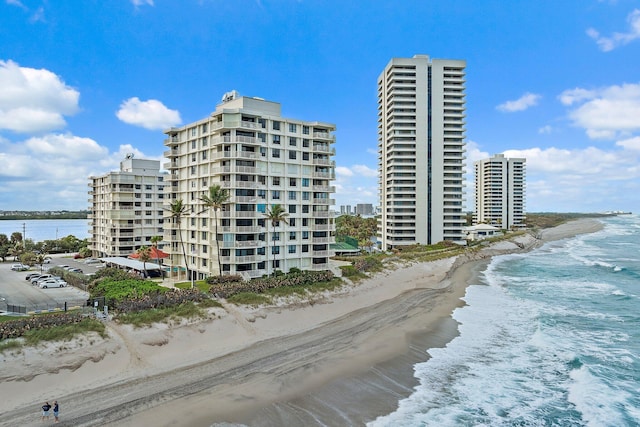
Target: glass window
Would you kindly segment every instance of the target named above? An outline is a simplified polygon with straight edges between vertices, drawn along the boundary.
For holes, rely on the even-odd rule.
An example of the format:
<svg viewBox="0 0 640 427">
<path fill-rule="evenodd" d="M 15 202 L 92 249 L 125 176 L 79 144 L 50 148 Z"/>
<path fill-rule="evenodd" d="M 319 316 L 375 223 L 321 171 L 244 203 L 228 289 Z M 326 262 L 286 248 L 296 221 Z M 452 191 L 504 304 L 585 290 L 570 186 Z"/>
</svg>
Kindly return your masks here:
<svg viewBox="0 0 640 427">
<path fill-rule="evenodd" d="M 303 125 L 302 129 L 302 133 L 306 135 L 309 135 L 309 126 L 305 126 Z"/>
<path fill-rule="evenodd" d="M 276 144 L 280 144 L 280 135 L 273 135 L 273 143 Z"/>
<path fill-rule="evenodd" d="M 280 184 L 280 177 L 272 177 L 272 184 L 275 186 L 279 186 Z"/>
<path fill-rule="evenodd" d="M 272 190 L 272 199 L 277 200 L 281 199 L 280 198 L 280 191 L 278 190 Z"/>
<path fill-rule="evenodd" d="M 297 183 L 297 182 L 296 178 L 290 178 L 290 180 L 289 185 L 293 187 L 295 187 Z"/>
<path fill-rule="evenodd" d="M 274 130 L 280 130 L 280 126 L 281 122 L 279 121 L 273 121 L 272 125 Z"/>
<path fill-rule="evenodd" d="M 293 150 L 289 150 L 289 159 L 291 160 L 295 160 L 297 157 L 297 152 Z"/>
<path fill-rule="evenodd" d="M 289 145 L 292 146 L 297 146 L 297 138 L 293 137 L 289 137 Z"/>
<path fill-rule="evenodd" d="M 289 245 L 288 248 L 288 253 L 291 254 L 296 253 L 296 245 Z"/>
<path fill-rule="evenodd" d="M 288 194 L 288 200 L 296 200 L 297 196 L 296 192 L 294 191 L 289 191 Z"/>
<path fill-rule="evenodd" d="M 309 187 L 309 178 L 302 178 L 302 186 L 305 187 Z"/>
<path fill-rule="evenodd" d="M 275 149 L 272 149 L 272 157 L 275 158 L 280 158 L 280 151 L 281 150 L 273 148 Z"/>
<path fill-rule="evenodd" d="M 302 192 L 302 200 L 310 200 L 310 192 Z"/>
<path fill-rule="evenodd" d="M 290 123 L 289 126 L 289 132 L 291 132 L 295 133 L 297 131 L 296 124 Z"/>
</svg>

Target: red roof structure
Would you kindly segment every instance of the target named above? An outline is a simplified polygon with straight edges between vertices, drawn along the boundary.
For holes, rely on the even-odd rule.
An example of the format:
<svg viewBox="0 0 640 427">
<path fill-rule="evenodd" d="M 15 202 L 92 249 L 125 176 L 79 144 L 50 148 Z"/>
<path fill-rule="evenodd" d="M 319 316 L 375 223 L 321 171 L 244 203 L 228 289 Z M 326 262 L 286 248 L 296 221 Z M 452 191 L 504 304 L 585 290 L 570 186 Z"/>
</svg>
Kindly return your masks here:
<svg viewBox="0 0 640 427">
<path fill-rule="evenodd" d="M 155 247 L 150 247 L 150 259 L 153 260 L 157 259 L 166 258 L 170 256 L 170 255 Z M 129 254 L 128 258 L 135 259 L 139 258 L 139 254 L 138 253 L 134 253 L 130 255 Z"/>
</svg>

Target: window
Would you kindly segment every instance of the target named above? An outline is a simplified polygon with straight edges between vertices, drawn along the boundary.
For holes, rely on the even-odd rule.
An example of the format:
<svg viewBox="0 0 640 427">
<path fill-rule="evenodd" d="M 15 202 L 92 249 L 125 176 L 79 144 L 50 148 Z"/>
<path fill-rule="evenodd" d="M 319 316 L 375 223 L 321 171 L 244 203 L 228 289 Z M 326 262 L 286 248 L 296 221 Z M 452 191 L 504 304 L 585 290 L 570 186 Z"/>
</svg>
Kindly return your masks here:
<svg viewBox="0 0 640 427">
<path fill-rule="evenodd" d="M 205 267 L 207 266 L 207 260 L 208 259 L 204 258 L 202 260 L 202 266 Z"/>
<path fill-rule="evenodd" d="M 196 160 L 196 153 L 192 153 L 191 160 L 193 162 L 197 161 Z"/>
<path fill-rule="evenodd" d="M 266 190 L 257 190 L 257 194 L 258 198 L 262 199 L 266 199 Z"/>
<path fill-rule="evenodd" d="M 152 194 L 146 193 L 145 196 L 146 199 L 150 199 L 154 196 Z"/>
<path fill-rule="evenodd" d="M 297 182 L 296 178 L 290 178 L 290 180 L 289 185 L 293 187 L 295 187 L 297 183 Z"/>
<path fill-rule="evenodd" d="M 205 240 L 207 239 L 207 233 L 206 231 L 202 231 L 201 236 L 202 239 Z"/>
<path fill-rule="evenodd" d="M 202 132 L 205 133 L 207 132 L 207 125 L 206 123 L 202 125 Z"/>
<path fill-rule="evenodd" d="M 196 166 L 191 166 L 191 167 L 190 171 L 192 175 L 195 175 L 196 173 Z"/>
<path fill-rule="evenodd" d="M 309 154 L 310 153 L 304 152 L 303 153 L 303 157 L 302 157 L 304 161 L 308 161 L 310 157 Z"/>
<path fill-rule="evenodd" d="M 260 118 L 259 117 L 258 122 L 263 129 L 266 128 L 266 119 Z"/>
<path fill-rule="evenodd" d="M 289 126 L 289 132 L 295 133 L 297 130 L 296 124 L 290 123 Z"/>
<path fill-rule="evenodd" d="M 302 221 L 302 226 L 304 227 L 308 227 L 308 220 L 307 218 L 303 218 Z"/>
<path fill-rule="evenodd" d="M 280 144 L 280 135 L 275 135 L 271 136 L 273 137 L 273 143 L 276 144 Z"/>
<path fill-rule="evenodd" d="M 197 135 L 197 127 L 196 129 L 195 127 L 191 129 L 191 135 L 192 137 Z M 196 141 L 192 142 L 195 143 L 195 142 Z"/>
<path fill-rule="evenodd" d="M 152 185 L 145 185 L 145 190 L 152 190 Z"/>
<path fill-rule="evenodd" d="M 309 231 L 303 231 L 302 234 L 302 239 L 304 240 L 308 240 L 309 238 Z"/>
<path fill-rule="evenodd" d="M 310 192 L 302 192 L 302 200 L 308 201 L 309 199 L 310 201 Z"/>
<path fill-rule="evenodd" d="M 266 143 L 266 134 L 261 132 L 258 133 L 258 138 L 262 143 Z"/>
<path fill-rule="evenodd" d="M 276 255 L 280 253 L 280 247 L 278 246 L 272 246 L 271 251 L 273 255 Z"/>
<path fill-rule="evenodd" d="M 280 126 L 281 122 L 279 121 L 274 121 L 273 120 L 272 125 L 273 130 L 280 130 Z"/>
<path fill-rule="evenodd" d="M 291 160 L 295 160 L 297 157 L 297 152 L 293 150 L 289 150 L 289 159 Z"/>
<path fill-rule="evenodd" d="M 207 151 L 202 151 L 202 160 L 206 160 L 207 158 Z"/>
<path fill-rule="evenodd" d="M 292 146 L 297 146 L 297 138 L 293 137 L 290 137 L 289 140 L 289 145 Z"/>
<path fill-rule="evenodd" d="M 280 177 L 272 177 L 272 184 L 275 186 L 279 186 L 280 184 Z"/>
<path fill-rule="evenodd" d="M 302 245 L 302 250 L 301 252 L 305 253 L 309 252 L 309 245 Z"/>
<path fill-rule="evenodd" d="M 302 213 L 309 213 L 309 205 L 303 205 L 302 208 Z"/>
<path fill-rule="evenodd" d="M 272 199 L 277 200 L 281 199 L 280 198 L 280 191 L 278 190 L 272 190 Z"/>
<path fill-rule="evenodd" d="M 296 205 L 289 205 L 288 208 L 289 213 L 291 214 L 296 213 Z"/>
<path fill-rule="evenodd" d="M 272 233 L 272 241 L 280 241 L 280 233 L 278 232 L 274 232 L 276 233 Z"/>
<path fill-rule="evenodd" d="M 292 231 L 290 232 L 289 233 L 289 240 L 295 240 L 296 238 L 296 232 Z"/>
<path fill-rule="evenodd" d="M 206 227 L 207 225 L 207 218 L 202 218 L 202 226 Z"/>
<path fill-rule="evenodd" d="M 288 248 L 288 253 L 291 254 L 296 253 L 296 245 L 289 245 Z"/>
<path fill-rule="evenodd" d="M 305 187 L 309 187 L 309 178 L 302 178 L 302 186 Z"/>
<path fill-rule="evenodd" d="M 309 135 L 309 126 L 304 126 L 303 124 L 302 129 L 302 133 L 305 135 Z"/>
<path fill-rule="evenodd" d="M 295 227 L 296 223 L 296 219 L 294 218 L 289 218 L 289 226 L 294 227 Z"/>
<path fill-rule="evenodd" d="M 288 194 L 288 200 L 296 200 L 297 196 L 296 192 L 294 191 L 289 191 Z"/>
<path fill-rule="evenodd" d="M 152 207 L 152 203 L 150 202 L 145 202 L 145 207 Z"/>
<path fill-rule="evenodd" d="M 273 148 L 275 149 L 272 149 L 272 157 L 275 158 L 280 158 L 280 151 L 281 150 Z"/>
<path fill-rule="evenodd" d="M 202 147 L 207 147 L 208 139 L 208 137 L 207 139 L 206 137 L 201 139 L 201 143 Z"/>
<path fill-rule="evenodd" d="M 192 230 L 190 233 L 192 239 L 195 239 L 195 236 L 196 232 Z M 191 248 L 192 246 L 192 251 L 196 250 L 195 249 L 194 245 L 192 243 Z"/>
<path fill-rule="evenodd" d="M 194 217 L 190 218 L 190 220 L 191 226 L 195 226 L 196 224 L 196 218 L 192 218 Z"/>
<path fill-rule="evenodd" d="M 309 148 L 310 144 L 310 143 L 309 139 L 303 139 L 303 147 L 305 148 Z"/>
<path fill-rule="evenodd" d="M 267 148 L 265 147 L 260 147 L 260 153 L 262 157 L 266 157 L 267 152 Z"/>
<path fill-rule="evenodd" d="M 192 140 L 194 141 L 191 141 L 191 147 L 192 149 L 196 149 L 197 144 L 196 140 Z M 195 135 L 195 129 L 193 130 L 194 132 L 194 137 Z"/>
</svg>

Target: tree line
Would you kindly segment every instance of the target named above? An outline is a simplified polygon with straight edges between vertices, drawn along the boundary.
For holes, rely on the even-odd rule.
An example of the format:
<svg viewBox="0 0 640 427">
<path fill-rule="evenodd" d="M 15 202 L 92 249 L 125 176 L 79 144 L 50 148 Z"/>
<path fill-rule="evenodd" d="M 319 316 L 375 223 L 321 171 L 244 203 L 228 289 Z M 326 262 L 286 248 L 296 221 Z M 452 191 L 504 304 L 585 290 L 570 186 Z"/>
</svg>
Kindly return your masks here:
<svg viewBox="0 0 640 427">
<path fill-rule="evenodd" d="M 88 239 L 80 239 L 72 235 L 53 240 L 45 240 L 41 242 L 35 242 L 31 239 L 23 239 L 22 233 L 18 232 L 13 232 L 10 237 L 5 234 L 0 234 L 0 258 L 4 262 L 9 258 L 13 257 L 13 261 L 19 261 L 26 265 L 32 266 L 43 263 L 45 254 L 77 252 L 84 256 L 91 253 L 88 248 Z"/>
</svg>

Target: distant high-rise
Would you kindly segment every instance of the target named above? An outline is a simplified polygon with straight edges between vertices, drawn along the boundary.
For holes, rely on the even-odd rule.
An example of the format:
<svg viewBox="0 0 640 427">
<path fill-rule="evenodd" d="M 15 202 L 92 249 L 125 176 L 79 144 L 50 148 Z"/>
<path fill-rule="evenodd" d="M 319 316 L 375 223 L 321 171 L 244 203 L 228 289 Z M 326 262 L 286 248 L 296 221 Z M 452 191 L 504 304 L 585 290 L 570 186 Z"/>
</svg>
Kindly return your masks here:
<svg viewBox="0 0 640 427">
<path fill-rule="evenodd" d="M 163 209 L 165 178 L 168 174 L 160 172 L 160 162 L 156 160 L 140 159 L 133 158 L 133 155 L 128 155 L 120 164 L 120 170 L 111 172 L 104 175 L 90 177 L 89 188 L 90 218 L 91 235 L 89 247 L 92 251 L 93 256 L 129 256 L 142 246 L 151 246 L 151 237 L 163 235 Z"/>
<path fill-rule="evenodd" d="M 374 214 L 374 209 L 372 204 L 368 204 L 364 203 L 362 204 L 358 204 L 356 205 L 356 209 L 355 211 L 356 215 L 366 216 L 370 216 Z"/>
<path fill-rule="evenodd" d="M 506 229 L 526 227 L 525 203 L 526 173 L 526 158 L 507 158 L 502 154 L 497 154 L 492 157 L 474 162 L 475 186 L 475 202 L 474 223 L 484 223 L 494 225 Z"/>
<path fill-rule="evenodd" d="M 392 58 L 378 79 L 378 127 L 379 183 L 381 214 L 379 222 L 379 238 L 384 249 L 413 244 L 433 244 L 444 240 L 463 241 L 463 228 L 466 222 L 463 210 L 464 193 L 465 137 L 465 60 L 430 59 L 427 55 L 416 55 L 412 58 Z"/>
</svg>

